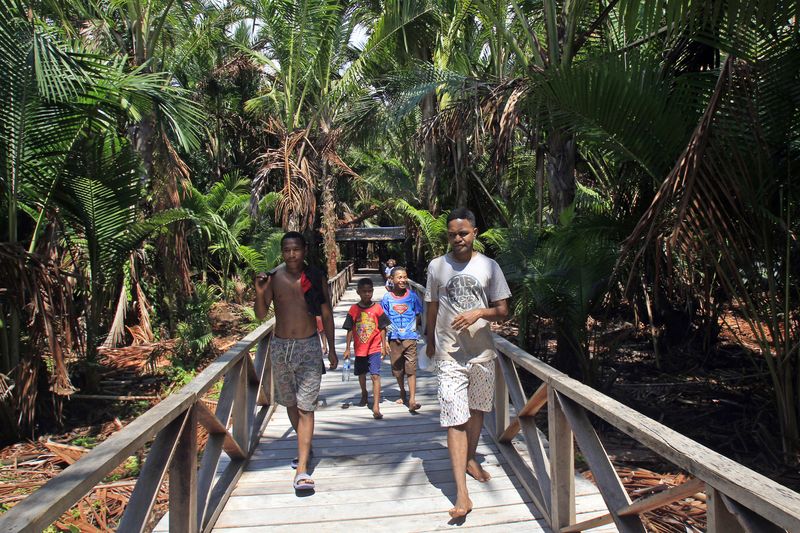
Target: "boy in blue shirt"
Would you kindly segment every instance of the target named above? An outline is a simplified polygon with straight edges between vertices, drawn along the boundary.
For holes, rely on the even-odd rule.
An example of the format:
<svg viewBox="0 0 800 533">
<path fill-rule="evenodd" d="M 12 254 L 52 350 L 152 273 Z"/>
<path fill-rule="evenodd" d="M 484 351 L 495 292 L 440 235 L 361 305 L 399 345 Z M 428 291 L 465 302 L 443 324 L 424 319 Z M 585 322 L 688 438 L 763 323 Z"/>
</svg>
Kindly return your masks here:
<svg viewBox="0 0 800 533">
<path fill-rule="evenodd" d="M 421 321 L 420 317 L 423 311 L 422 303 L 417 295 L 409 289 L 408 277 L 406 269 L 400 265 L 392 269 L 390 277 L 387 281 L 391 282 L 390 288 L 382 298 L 381 305 L 391 324 L 387 334 L 392 371 L 397 380 L 401 396 L 397 403 L 405 403 L 408 399 L 408 407 L 410 412 L 415 412 L 422 406 L 415 400 L 416 386 L 417 354 L 417 327 Z M 407 376 L 409 395 L 407 400 L 403 376 Z"/>
</svg>

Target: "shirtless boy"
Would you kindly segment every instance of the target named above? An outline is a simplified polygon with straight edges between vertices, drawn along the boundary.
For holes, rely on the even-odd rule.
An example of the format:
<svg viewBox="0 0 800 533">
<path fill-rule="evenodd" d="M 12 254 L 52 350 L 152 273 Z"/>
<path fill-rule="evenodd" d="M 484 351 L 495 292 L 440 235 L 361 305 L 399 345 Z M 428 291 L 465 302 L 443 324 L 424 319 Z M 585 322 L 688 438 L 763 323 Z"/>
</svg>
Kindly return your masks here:
<svg viewBox="0 0 800 533">
<path fill-rule="evenodd" d="M 323 367 L 321 363 L 322 350 L 317 329 L 316 316 L 321 316 L 328 347 L 329 368 L 333 370 L 338 366 L 334 337 L 334 326 L 327 286 L 321 272 L 304 266 L 307 249 L 305 238 L 299 232 L 287 232 L 281 240 L 281 250 L 285 265 L 279 268 L 272 275 L 258 274 L 255 283 L 256 298 L 254 308 L 257 318 L 264 320 L 271 303 L 274 302 L 276 323 L 270 347 L 270 354 L 277 403 L 286 407 L 291 423 L 297 434 L 298 457 L 296 474 L 293 483 L 294 489 L 303 491 L 314 489 L 314 482 L 307 472 L 314 429 L 314 413 L 319 392 Z"/>
</svg>

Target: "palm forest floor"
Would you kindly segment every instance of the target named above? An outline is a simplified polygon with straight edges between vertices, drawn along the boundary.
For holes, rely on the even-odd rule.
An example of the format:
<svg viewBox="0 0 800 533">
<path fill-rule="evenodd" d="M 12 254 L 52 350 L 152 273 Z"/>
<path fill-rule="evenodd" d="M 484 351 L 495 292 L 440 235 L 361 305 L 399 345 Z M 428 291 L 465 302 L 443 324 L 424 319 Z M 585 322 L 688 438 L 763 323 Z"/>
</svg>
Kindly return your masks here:
<svg viewBox="0 0 800 533">
<path fill-rule="evenodd" d="M 619 401 L 712 448 L 796 490 L 800 489 L 800 472 L 782 465 L 776 454 L 775 427 L 768 407 L 770 399 L 758 375 L 763 372 L 746 350 L 723 339 L 711 358 L 689 345 L 674 348 L 660 370 L 654 363 L 652 344 L 646 331 L 626 322 L 609 322 L 592 326 L 625 341 L 617 344 L 613 357 L 607 356 L 601 366 L 606 392 Z M 175 347 L 174 339 L 149 345 L 104 351 L 101 398 L 74 398 L 63 406 L 64 428 L 0 449 L 0 513 L 6 511 L 87 452 L 192 377 L 193 373 L 172 370 L 169 358 Z M 144 458 L 144 449 L 126 461 L 50 527 L 48 531 L 112 531 L 128 502 Z M 686 481 L 687 475 L 613 428 L 597 424 L 600 435 L 631 498 L 645 497 Z M 705 531 L 706 504 L 704 494 L 698 494 L 644 515 L 648 531 L 662 532 Z M 245 335 L 247 320 L 237 304 L 216 304 L 209 317 L 216 337 L 210 355 L 202 361 L 199 370 Z M 542 354 L 553 349 L 554 342 L 545 322 L 540 329 L 535 344 L 542 348 L 531 352 L 547 360 Z M 158 494 L 153 523 L 167 510 L 168 479 Z M 500 327 L 498 332 L 516 340 L 516 330 L 512 322 Z M 207 435 L 199 428 L 199 443 L 204 444 Z M 215 402 L 213 388 L 206 401 Z M 528 389 L 536 385 L 529 379 Z"/>
</svg>

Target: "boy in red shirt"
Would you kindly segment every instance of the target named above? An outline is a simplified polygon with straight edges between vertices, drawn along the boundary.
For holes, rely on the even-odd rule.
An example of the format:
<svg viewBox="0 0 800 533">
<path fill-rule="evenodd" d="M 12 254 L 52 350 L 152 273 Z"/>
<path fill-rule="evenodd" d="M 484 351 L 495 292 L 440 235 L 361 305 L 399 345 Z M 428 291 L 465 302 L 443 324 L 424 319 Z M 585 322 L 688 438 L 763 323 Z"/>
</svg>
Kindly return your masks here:
<svg viewBox="0 0 800 533">
<path fill-rule="evenodd" d="M 380 304 L 372 302 L 374 289 L 372 281 L 368 278 L 361 278 L 357 286 L 357 293 L 360 298 L 359 302 L 350 307 L 342 329 L 347 329 L 346 348 L 343 354 L 344 359 L 349 359 L 351 351 L 351 342 L 354 341 L 356 358 L 354 367 L 355 373 L 358 377 L 361 388 L 361 397 L 360 406 L 367 405 L 366 373 L 370 373 L 373 385 L 373 418 L 378 419 L 384 418 L 379 409 L 380 395 L 380 371 L 382 359 L 388 352 L 388 345 L 386 337 L 386 329 L 390 322 Z"/>
</svg>

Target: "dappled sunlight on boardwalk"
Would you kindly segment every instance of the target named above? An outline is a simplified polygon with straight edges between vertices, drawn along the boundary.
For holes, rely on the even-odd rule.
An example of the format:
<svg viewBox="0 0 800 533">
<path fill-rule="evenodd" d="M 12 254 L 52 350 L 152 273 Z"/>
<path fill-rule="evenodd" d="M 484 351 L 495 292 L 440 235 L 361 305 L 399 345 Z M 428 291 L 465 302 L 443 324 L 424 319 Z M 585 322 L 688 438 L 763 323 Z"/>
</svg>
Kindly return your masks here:
<svg viewBox="0 0 800 533">
<path fill-rule="evenodd" d="M 423 531 L 454 527 L 481 527 L 492 530 L 524 529 L 528 531 L 550 531 L 489 436 L 484 432 L 477 451 L 478 458 L 493 478 L 486 484 L 468 480 L 475 509 L 464 521 L 452 523 L 447 513 L 455 500 L 455 491 L 446 444 L 446 432 L 440 427 L 435 377 L 430 372 L 420 371 L 417 400 L 424 405 L 416 416 L 394 401 L 400 396 L 386 360 L 382 368 L 383 400 L 381 404 L 384 420 L 374 420 L 370 408 L 356 406 L 361 392 L 355 377 L 343 382 L 340 368 L 324 375 L 316 421 L 314 452 L 310 472 L 316 482 L 316 492 L 300 497 L 291 486 L 294 471 L 288 465 L 296 453 L 296 438 L 283 408 L 276 411 L 238 483 L 216 523 L 215 530 L 237 532 L 301 530 L 314 532 L 353 530 Z M 605 507 L 594 486 L 581 478 L 575 478 L 578 521 L 605 513 Z M 357 301 L 353 283 L 335 309 L 335 326 L 341 326 L 348 307 Z M 344 349 L 345 331 L 337 329 L 337 351 L 340 356 Z M 376 284 L 374 298 L 377 302 L 384 293 L 379 276 L 373 276 Z M 594 531 L 614 531 L 613 525 Z M 166 520 L 156 530 L 167 529 Z"/>
</svg>

